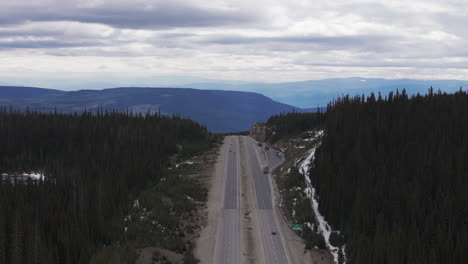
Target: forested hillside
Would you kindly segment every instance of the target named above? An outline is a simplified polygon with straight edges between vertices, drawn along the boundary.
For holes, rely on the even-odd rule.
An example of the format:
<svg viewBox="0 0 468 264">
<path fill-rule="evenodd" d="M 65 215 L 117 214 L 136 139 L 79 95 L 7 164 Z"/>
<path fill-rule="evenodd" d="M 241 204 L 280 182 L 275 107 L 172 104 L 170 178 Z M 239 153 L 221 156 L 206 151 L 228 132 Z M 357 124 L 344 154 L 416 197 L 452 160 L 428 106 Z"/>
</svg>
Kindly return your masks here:
<svg viewBox="0 0 468 264">
<path fill-rule="evenodd" d="M 310 130 L 315 129 L 322 126 L 325 119 L 325 113 L 321 112 L 319 107 L 316 112 L 312 113 L 301 113 L 295 112 L 285 113 L 277 115 L 271 116 L 265 124 L 267 127 L 271 128 L 275 132 L 269 139 L 270 142 L 274 142 L 281 138 L 294 136 L 300 133 Z"/>
<path fill-rule="evenodd" d="M 315 165 L 310 174 L 313 186 L 317 189 L 320 203 L 320 210 L 335 230 L 341 230 L 347 246 L 348 263 L 361 264 L 390 263 L 405 264 L 468 263 L 468 94 L 463 91 L 452 94 L 434 93 L 430 90 L 427 96 L 413 96 L 409 98 L 405 93 L 391 93 L 384 98 L 372 95 L 368 97 L 343 97 L 328 105 L 323 141 L 316 154 Z"/>
<path fill-rule="evenodd" d="M 75 114 L 47 114 L 31 112 L 21 113 L 0 109 L 0 173 L 13 174 L 27 172 L 43 173 L 46 178 L 42 181 L 12 182 L 8 180 L 0 180 L 0 263 L 12 264 L 21 263 L 89 263 L 91 255 L 98 247 L 105 246 L 122 237 L 124 230 L 124 217 L 132 206 L 131 202 L 143 189 L 157 184 L 162 181 L 175 185 L 179 181 L 165 178 L 170 156 L 177 153 L 179 157 L 185 157 L 208 147 L 211 137 L 206 128 L 190 120 L 156 115 L 137 115 L 107 112 Z M 161 211 L 154 214 L 169 214 L 169 211 Z"/>
</svg>

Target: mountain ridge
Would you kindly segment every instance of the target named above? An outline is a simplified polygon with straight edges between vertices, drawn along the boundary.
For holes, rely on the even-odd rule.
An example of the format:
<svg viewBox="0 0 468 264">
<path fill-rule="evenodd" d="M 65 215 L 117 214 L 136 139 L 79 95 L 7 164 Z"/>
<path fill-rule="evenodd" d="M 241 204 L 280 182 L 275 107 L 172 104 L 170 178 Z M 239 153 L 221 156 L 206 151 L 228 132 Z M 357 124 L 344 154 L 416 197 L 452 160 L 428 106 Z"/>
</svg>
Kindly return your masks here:
<svg viewBox="0 0 468 264">
<path fill-rule="evenodd" d="M 461 87 L 468 88 L 468 80 L 444 79 L 437 80 L 423 79 L 411 79 L 407 78 L 395 79 L 356 77 L 337 78 L 284 82 L 253 82 L 229 80 L 221 80 L 183 77 L 158 76 L 127 79 L 117 76 L 105 79 L 98 79 L 94 76 L 89 78 L 84 77 L 68 79 L 40 79 L 35 82 L 40 86 L 69 91 L 87 87 L 91 90 L 100 89 L 109 89 L 109 87 L 149 87 L 188 88 L 208 90 L 230 90 L 260 93 L 276 101 L 302 108 L 309 108 L 324 107 L 331 101 L 345 94 L 356 95 L 368 95 L 372 92 L 386 94 L 390 91 L 401 90 L 405 89 L 410 96 L 417 93 L 426 94 L 431 85 L 435 91 L 439 90 L 450 93 L 456 91 Z M 8 83 L 18 82 L 6 79 Z M 28 84 L 33 83 L 31 79 Z"/>
<path fill-rule="evenodd" d="M 409 95 L 418 94 L 416 93 L 425 94 L 431 86 L 437 91 L 439 89 L 444 92 L 455 92 L 461 87 L 468 87 L 468 80 L 430 80 L 408 79 L 392 79 L 376 78 L 354 77 L 347 78 L 334 78 L 315 80 L 298 81 L 294 82 L 268 83 L 227 84 L 210 82 L 211 83 L 194 83 L 178 86 L 185 87 L 212 89 L 216 88 L 245 91 L 256 91 L 277 101 L 303 108 L 314 108 L 318 106 L 324 107 L 331 101 L 343 95 L 367 95 L 380 92 L 387 95 L 389 91 L 401 90 L 405 89 Z"/>
<path fill-rule="evenodd" d="M 141 113 L 159 113 L 167 115 L 178 115 L 192 119 L 206 126 L 213 132 L 227 132 L 248 130 L 253 123 L 265 121 L 273 114 L 304 110 L 293 106 L 277 102 L 259 93 L 242 91 L 207 90 L 188 88 L 140 87 L 121 87 L 96 90 L 63 91 L 50 89 L 27 87 L 0 86 L 0 105 L 13 107 L 17 109 L 23 109 L 27 107 L 32 110 L 70 112 L 95 111 L 108 109 Z"/>
</svg>

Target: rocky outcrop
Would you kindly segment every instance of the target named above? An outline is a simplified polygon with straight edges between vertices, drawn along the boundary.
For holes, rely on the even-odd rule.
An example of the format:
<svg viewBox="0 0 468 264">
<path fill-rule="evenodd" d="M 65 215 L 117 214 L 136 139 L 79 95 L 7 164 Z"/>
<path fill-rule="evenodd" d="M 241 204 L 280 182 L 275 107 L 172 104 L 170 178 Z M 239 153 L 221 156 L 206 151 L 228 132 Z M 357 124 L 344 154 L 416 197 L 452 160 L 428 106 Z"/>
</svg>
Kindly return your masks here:
<svg viewBox="0 0 468 264">
<path fill-rule="evenodd" d="M 273 130 L 262 123 L 255 123 L 252 127 L 250 131 L 250 136 L 259 141 L 265 142 L 266 141 L 270 138 L 273 132 Z"/>
</svg>

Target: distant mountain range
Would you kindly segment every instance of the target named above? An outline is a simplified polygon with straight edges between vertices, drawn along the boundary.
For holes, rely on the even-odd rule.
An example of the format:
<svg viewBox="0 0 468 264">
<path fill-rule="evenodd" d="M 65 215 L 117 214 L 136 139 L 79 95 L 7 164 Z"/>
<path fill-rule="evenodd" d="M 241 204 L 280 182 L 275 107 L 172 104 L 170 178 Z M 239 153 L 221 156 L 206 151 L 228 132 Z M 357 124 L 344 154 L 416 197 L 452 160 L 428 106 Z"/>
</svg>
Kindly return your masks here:
<svg viewBox="0 0 468 264">
<path fill-rule="evenodd" d="M 271 115 L 293 111 L 303 111 L 302 109 L 274 101 L 258 93 L 230 91 L 165 88 L 117 88 L 98 90 L 62 91 L 58 90 L 27 87 L 0 86 L 0 105 L 23 109 L 28 108 L 43 111 L 52 111 L 57 110 L 63 112 L 80 112 L 86 110 L 95 111 L 100 109 L 130 110 L 134 112 L 159 112 L 169 115 L 175 114 L 193 119 L 206 126 L 213 132 L 227 132 L 248 130 L 253 123 L 267 120 Z"/>
<path fill-rule="evenodd" d="M 317 106 L 324 107 L 333 99 L 345 94 L 354 95 L 368 95 L 372 92 L 376 93 L 381 92 L 384 96 L 390 91 L 407 89 L 407 94 L 426 93 L 429 87 L 449 93 L 468 87 L 468 81 L 458 80 L 418 80 L 404 79 L 396 80 L 354 77 L 350 78 L 329 79 L 284 83 L 255 83 L 228 81 L 211 81 L 177 85 L 180 89 L 170 88 L 118 88 L 99 90 L 89 90 L 67 91 L 18 86 L 0 86 L 0 105 L 12 105 L 18 108 L 28 107 L 44 111 L 50 111 L 56 109 L 65 112 L 82 111 L 86 109 L 93 111 L 99 108 L 122 110 L 128 109 L 135 112 L 160 111 L 164 114 L 177 114 L 183 117 L 189 117 L 207 126 L 213 132 L 227 132 L 245 130 L 249 129 L 252 123 L 266 120 L 270 115 L 292 111 L 315 111 Z M 200 90 L 191 88 L 205 89 Z"/>
<path fill-rule="evenodd" d="M 200 77 L 168 76 L 157 76 L 133 78 L 122 76 L 93 76 L 57 77 L 53 79 L 14 79 L 1 77 L 0 85 L 10 85 L 14 84 L 18 86 L 36 86 L 49 87 L 61 90 L 96 89 L 102 89 L 110 87 L 166 87 L 240 91 L 260 93 L 278 102 L 302 108 L 314 108 L 318 106 L 325 107 L 331 100 L 345 94 L 354 95 L 368 95 L 372 92 L 376 93 L 381 92 L 384 96 L 390 91 L 406 89 L 407 94 L 426 93 L 429 87 L 433 87 L 435 91 L 439 89 L 445 92 L 454 92 L 462 86 L 465 90 L 468 86 L 468 81 L 460 80 L 431 80 L 397 79 L 367 78 L 359 77 L 312 80 L 297 82 L 272 83 L 216 80 L 205 79 Z"/>
<path fill-rule="evenodd" d="M 372 92 L 376 93 L 380 92 L 385 96 L 391 91 L 406 89 L 406 92 L 410 95 L 418 93 L 425 94 L 432 85 L 435 91 L 439 90 L 450 93 L 459 90 L 459 87 L 468 88 L 468 81 L 458 80 L 424 80 L 402 79 L 390 80 L 392 79 L 369 78 L 353 77 L 351 78 L 342 78 L 280 83 L 244 83 L 236 84 L 220 82 L 218 83 L 211 82 L 207 83 L 192 83 L 178 86 L 183 87 L 245 91 L 251 91 L 260 93 L 273 99 L 280 102 L 304 108 L 314 108 L 318 106 L 324 107 L 332 100 L 342 95 L 368 95 Z"/>
</svg>

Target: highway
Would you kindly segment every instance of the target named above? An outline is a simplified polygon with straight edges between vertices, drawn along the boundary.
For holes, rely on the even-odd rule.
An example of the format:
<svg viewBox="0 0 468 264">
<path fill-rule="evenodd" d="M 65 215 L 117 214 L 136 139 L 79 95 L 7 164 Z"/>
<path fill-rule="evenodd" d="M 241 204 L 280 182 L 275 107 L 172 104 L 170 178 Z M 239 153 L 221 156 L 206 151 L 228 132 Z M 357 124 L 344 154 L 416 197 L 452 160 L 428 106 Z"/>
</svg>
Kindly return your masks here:
<svg viewBox="0 0 468 264">
<path fill-rule="evenodd" d="M 270 264 L 285 264 L 290 263 L 279 226 L 277 221 L 277 215 L 273 206 L 272 188 L 270 181 L 270 174 L 264 174 L 263 169 L 267 164 L 269 168 L 274 168 L 282 162 L 282 159 L 277 157 L 275 150 L 264 151 L 258 146 L 256 141 L 249 137 L 243 137 L 242 143 L 239 142 L 239 137 L 235 136 L 228 136 L 224 144 L 228 144 L 224 150 L 224 180 L 222 208 L 220 210 L 216 239 L 214 257 L 214 263 L 219 264 L 227 264 L 232 263 L 237 264 L 241 262 L 240 244 L 245 242 L 241 241 L 240 218 L 240 196 L 241 192 L 240 175 L 240 155 L 245 155 L 245 164 L 243 164 L 247 169 L 248 179 L 252 182 L 255 204 L 255 210 L 258 217 L 259 235 L 258 243 L 262 243 L 257 248 L 261 251 L 256 254 L 263 254 L 265 263 Z M 243 148 L 246 153 L 240 153 L 240 144 L 245 144 Z M 248 190 L 241 190 L 245 192 Z"/>
<path fill-rule="evenodd" d="M 219 223 L 215 252 L 215 263 L 223 263 L 227 264 L 231 263 L 236 264 L 240 262 L 240 239 L 239 220 L 240 188 L 239 165 L 239 142 L 237 137 L 228 137 L 227 140 L 229 145 L 228 146 L 225 155 L 225 169 L 224 174 L 225 180 L 224 189 L 223 208 L 221 208 L 220 225 Z"/>
<path fill-rule="evenodd" d="M 260 226 L 264 252 L 266 263 L 271 264 L 273 263 L 282 264 L 290 263 L 278 225 L 276 215 L 273 208 L 272 199 L 270 178 L 270 174 L 264 174 L 263 169 L 266 164 L 272 170 L 282 162 L 281 158 L 277 157 L 275 151 L 272 149 L 265 151 L 267 155 L 265 156 L 266 160 L 262 160 L 262 157 L 257 154 L 257 149 L 260 149 L 252 138 L 246 137 L 245 140 L 247 148 L 248 161 L 253 182 L 256 204 L 257 204 Z"/>
</svg>

